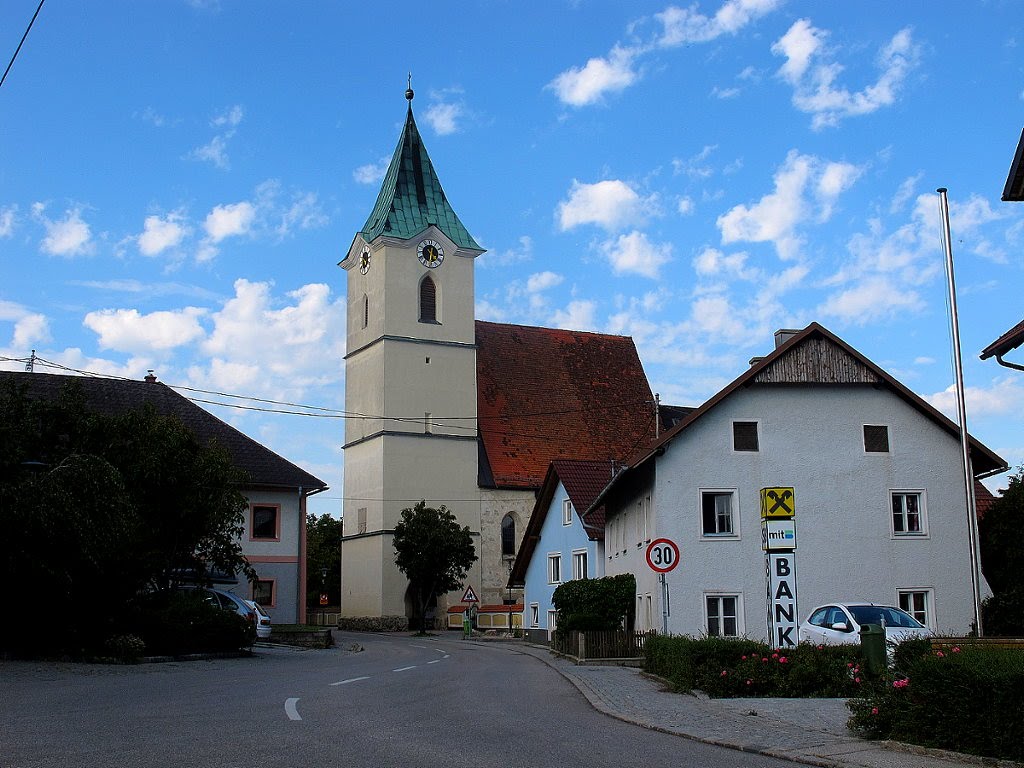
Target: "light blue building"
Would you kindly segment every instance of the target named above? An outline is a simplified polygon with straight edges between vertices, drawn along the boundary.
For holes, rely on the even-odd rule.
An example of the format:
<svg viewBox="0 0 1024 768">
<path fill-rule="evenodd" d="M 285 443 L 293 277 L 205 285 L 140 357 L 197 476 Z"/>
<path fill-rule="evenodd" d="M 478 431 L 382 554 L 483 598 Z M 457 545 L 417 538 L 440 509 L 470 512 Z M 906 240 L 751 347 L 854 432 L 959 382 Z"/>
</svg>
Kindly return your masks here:
<svg viewBox="0 0 1024 768">
<path fill-rule="evenodd" d="M 609 462 L 558 459 L 550 465 L 522 541 L 510 578 L 510 586 L 524 589 L 524 633 L 527 638 L 536 642 L 548 642 L 556 624 L 552 595 L 560 584 L 571 579 L 596 578 L 604 575 L 604 515 L 602 507 L 595 509 L 585 519 L 581 516 L 612 478 L 613 464 Z"/>
</svg>

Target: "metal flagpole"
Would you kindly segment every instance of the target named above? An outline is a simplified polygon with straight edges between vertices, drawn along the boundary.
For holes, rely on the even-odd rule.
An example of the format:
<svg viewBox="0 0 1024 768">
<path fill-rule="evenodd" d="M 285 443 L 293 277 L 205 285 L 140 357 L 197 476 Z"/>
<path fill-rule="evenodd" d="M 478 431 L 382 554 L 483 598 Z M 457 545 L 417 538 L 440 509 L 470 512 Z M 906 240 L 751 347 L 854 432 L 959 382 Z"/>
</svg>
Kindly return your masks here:
<svg viewBox="0 0 1024 768">
<path fill-rule="evenodd" d="M 973 477 L 971 470 L 969 439 L 967 423 L 954 274 L 948 204 L 946 188 L 939 188 L 938 191 L 943 229 L 943 244 L 945 253 L 949 295 L 957 403 L 957 412 L 960 430 L 964 478 L 967 507 L 974 617 L 978 637 L 983 637 L 981 614 L 980 573 L 978 549 L 979 538 Z"/>
</svg>

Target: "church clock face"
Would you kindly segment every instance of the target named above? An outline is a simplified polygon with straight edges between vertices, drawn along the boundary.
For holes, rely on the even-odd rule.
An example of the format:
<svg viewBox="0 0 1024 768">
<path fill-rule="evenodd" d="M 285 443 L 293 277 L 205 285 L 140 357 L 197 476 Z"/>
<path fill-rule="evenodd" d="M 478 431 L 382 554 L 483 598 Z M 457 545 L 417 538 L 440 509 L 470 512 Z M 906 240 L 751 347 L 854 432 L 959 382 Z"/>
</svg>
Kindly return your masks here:
<svg viewBox="0 0 1024 768">
<path fill-rule="evenodd" d="M 359 261 L 359 270 L 364 276 L 369 271 L 370 265 L 370 254 L 369 249 L 364 249 L 361 254 Z"/>
<path fill-rule="evenodd" d="M 444 253 L 442 245 L 436 241 L 431 239 L 425 239 L 417 245 L 417 255 L 419 260 L 425 267 L 433 269 L 441 265 L 444 258 Z"/>
</svg>

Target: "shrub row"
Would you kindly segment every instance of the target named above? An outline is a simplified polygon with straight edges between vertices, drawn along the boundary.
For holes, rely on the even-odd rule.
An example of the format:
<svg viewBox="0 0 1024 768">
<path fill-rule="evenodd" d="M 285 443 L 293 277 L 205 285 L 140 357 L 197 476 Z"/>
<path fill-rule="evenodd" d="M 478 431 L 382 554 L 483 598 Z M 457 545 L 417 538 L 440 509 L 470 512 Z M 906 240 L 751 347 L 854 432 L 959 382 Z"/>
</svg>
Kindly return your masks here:
<svg viewBox="0 0 1024 768">
<path fill-rule="evenodd" d="M 675 690 L 683 692 L 699 690 L 713 697 L 847 697 L 856 695 L 868 681 L 861 671 L 862 656 L 858 645 L 818 646 L 803 644 L 785 651 L 773 650 L 766 644 L 748 639 L 692 638 L 681 636 L 653 636 L 646 640 L 644 670 L 669 680 Z"/>
<path fill-rule="evenodd" d="M 339 617 L 337 625 L 340 630 L 378 632 L 390 632 L 407 631 L 409 627 L 409 619 L 404 616 L 384 616 L 380 617 Z"/>
<path fill-rule="evenodd" d="M 885 676 L 860 697 L 849 702 L 853 714 L 850 727 L 872 738 L 892 739 L 926 746 L 991 757 L 1019 761 L 1024 758 L 1024 651 L 965 647 L 934 651 L 905 643 L 900 647 L 893 671 Z"/>
<path fill-rule="evenodd" d="M 255 626 L 237 613 L 213 606 L 186 593 L 164 593 L 144 601 L 128 619 L 126 628 L 143 640 L 146 655 L 181 655 L 193 653 L 231 651 L 252 646 L 255 640 Z"/>
</svg>

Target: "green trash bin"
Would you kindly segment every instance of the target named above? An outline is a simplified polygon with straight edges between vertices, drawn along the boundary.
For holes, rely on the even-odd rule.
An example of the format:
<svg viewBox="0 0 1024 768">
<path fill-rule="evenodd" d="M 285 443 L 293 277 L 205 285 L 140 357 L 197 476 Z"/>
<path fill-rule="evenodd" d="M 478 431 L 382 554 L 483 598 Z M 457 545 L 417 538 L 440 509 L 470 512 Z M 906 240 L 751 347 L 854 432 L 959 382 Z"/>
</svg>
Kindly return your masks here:
<svg viewBox="0 0 1024 768">
<path fill-rule="evenodd" d="M 860 630 L 860 641 L 865 663 L 865 671 L 871 676 L 880 676 L 887 668 L 887 658 L 886 637 L 884 627 L 879 624 L 863 624 Z"/>
</svg>

